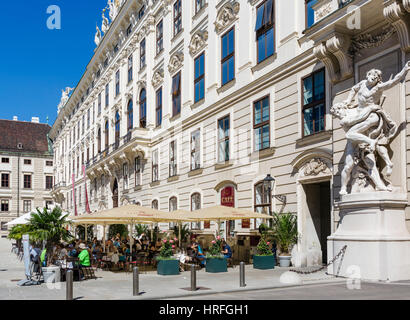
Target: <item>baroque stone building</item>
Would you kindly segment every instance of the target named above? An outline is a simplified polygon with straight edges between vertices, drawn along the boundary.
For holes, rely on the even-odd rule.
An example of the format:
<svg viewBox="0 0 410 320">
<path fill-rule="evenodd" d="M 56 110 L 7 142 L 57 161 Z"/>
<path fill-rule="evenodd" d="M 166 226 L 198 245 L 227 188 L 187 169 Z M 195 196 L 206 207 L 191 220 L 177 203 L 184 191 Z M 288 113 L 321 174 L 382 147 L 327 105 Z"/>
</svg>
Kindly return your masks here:
<svg viewBox="0 0 410 320">
<path fill-rule="evenodd" d="M 1 181 L 0 194 L 1 210 L 0 208 L 1 237 L 6 237 L 8 233 L 8 228 L 5 224 L 22 215 L 53 204 L 53 198 L 50 191 L 52 190 L 54 183 L 54 162 L 51 140 L 47 137 L 51 127 L 46 124 L 40 124 L 38 118 L 33 118 L 31 122 L 26 122 L 18 121 L 16 117 L 14 121 L 6 120 L 0 120 L 0 171 Z"/>
<path fill-rule="evenodd" d="M 111 3 L 110 20 L 104 14 L 102 32 L 98 27 L 95 39 L 97 47 L 85 73 L 69 98 L 66 94 L 59 108 L 59 115 L 50 133 L 55 145 L 56 161 L 56 185 L 53 191 L 56 201 L 70 212 L 85 213 L 86 193 L 92 211 L 133 203 L 169 211 L 177 209 L 195 210 L 202 207 L 221 204 L 268 213 L 272 211 L 297 213 L 300 236 L 298 249 L 304 253 L 316 248 L 321 250 L 326 261 L 326 240 L 335 230 L 340 219 L 337 206 L 346 140 L 338 120 L 332 119 L 330 109 L 333 104 L 345 100 L 351 87 L 364 78 L 371 68 L 378 67 L 387 79 L 402 69 L 410 51 L 409 25 L 410 3 L 406 0 L 300 0 L 290 1 L 268 0 L 145 0 L 130 0 Z M 390 152 L 395 169 L 391 179 L 394 187 L 408 193 L 408 142 L 407 133 L 409 85 L 405 82 L 386 91 L 383 106 L 401 128 L 392 143 Z M 234 233 L 244 238 L 246 244 L 255 245 L 253 236 L 262 221 L 237 221 L 224 224 L 227 235 Z M 209 233 L 216 228 L 212 222 L 191 225 L 197 233 Z M 276 181 L 272 194 L 268 194 L 262 182 L 269 173 Z"/>
</svg>

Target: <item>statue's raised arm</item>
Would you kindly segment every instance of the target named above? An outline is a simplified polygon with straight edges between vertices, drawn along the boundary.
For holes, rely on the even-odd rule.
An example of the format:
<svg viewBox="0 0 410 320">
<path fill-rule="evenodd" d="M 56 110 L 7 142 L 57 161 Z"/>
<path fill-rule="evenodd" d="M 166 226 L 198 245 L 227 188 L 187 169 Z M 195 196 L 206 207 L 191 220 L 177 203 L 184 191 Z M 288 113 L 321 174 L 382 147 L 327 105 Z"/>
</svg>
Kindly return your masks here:
<svg viewBox="0 0 410 320">
<path fill-rule="evenodd" d="M 410 69 L 410 61 L 408 61 L 405 65 L 401 72 L 397 74 L 394 78 L 388 81 L 384 82 L 382 82 L 378 85 L 380 89 L 385 90 L 389 89 L 396 85 L 405 78 L 405 77 Z"/>
</svg>

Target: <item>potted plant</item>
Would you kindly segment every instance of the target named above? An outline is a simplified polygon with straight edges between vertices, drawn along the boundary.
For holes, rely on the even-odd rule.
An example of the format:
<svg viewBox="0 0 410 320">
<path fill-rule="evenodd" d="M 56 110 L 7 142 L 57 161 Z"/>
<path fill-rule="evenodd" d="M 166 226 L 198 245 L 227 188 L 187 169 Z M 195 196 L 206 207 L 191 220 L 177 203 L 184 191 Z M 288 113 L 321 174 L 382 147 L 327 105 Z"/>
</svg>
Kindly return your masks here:
<svg viewBox="0 0 410 320">
<path fill-rule="evenodd" d="M 211 273 L 216 273 L 227 272 L 227 260 L 221 252 L 222 241 L 220 235 L 215 238 L 217 239 L 212 241 L 212 245 L 209 250 L 209 252 L 206 257 L 206 272 Z"/>
<path fill-rule="evenodd" d="M 273 216 L 273 235 L 277 244 L 278 248 L 280 252 L 279 258 L 279 262 L 281 267 L 289 267 L 291 259 L 291 250 L 294 245 L 298 242 L 299 237 L 297 227 L 297 218 L 294 214 L 290 213 L 279 214 L 275 213 Z"/>
<path fill-rule="evenodd" d="M 271 242 L 267 242 L 264 236 L 262 236 L 260 241 L 257 247 L 257 255 L 254 255 L 253 260 L 253 265 L 254 269 L 266 270 L 269 269 L 274 269 L 274 268 L 276 264 L 276 259 L 269 246 Z"/>
<path fill-rule="evenodd" d="M 179 264 L 179 260 L 173 258 L 173 250 L 175 247 L 174 242 L 175 244 L 175 240 L 164 239 L 160 253 L 157 259 L 158 263 L 157 270 L 158 275 L 179 275 L 180 271 Z"/>
<path fill-rule="evenodd" d="M 64 215 L 60 207 L 56 207 L 52 210 L 45 208 L 41 212 L 38 208 L 36 213 L 32 214 L 28 224 L 31 231 L 29 232 L 30 240 L 37 242 L 43 242 L 46 253 L 47 260 L 45 262 L 46 266 L 42 268 L 45 282 L 60 282 L 59 276 L 60 268 L 51 265 L 53 252 L 54 247 L 62 241 L 69 242 L 72 238 L 71 233 L 65 228 L 69 223 L 67 219 L 68 214 Z"/>
</svg>

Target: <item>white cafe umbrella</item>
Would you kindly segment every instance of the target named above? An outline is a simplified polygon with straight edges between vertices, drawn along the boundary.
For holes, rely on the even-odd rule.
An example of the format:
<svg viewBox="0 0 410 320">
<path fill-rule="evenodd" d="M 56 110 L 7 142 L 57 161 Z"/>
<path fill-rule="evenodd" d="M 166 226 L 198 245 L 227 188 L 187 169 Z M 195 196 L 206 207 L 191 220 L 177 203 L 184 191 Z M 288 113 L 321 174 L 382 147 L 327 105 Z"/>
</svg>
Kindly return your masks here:
<svg viewBox="0 0 410 320">
<path fill-rule="evenodd" d="M 15 219 L 10 222 L 7 223 L 6 226 L 27 225 L 29 221 L 31 218 L 31 213 L 28 213 Z"/>
</svg>

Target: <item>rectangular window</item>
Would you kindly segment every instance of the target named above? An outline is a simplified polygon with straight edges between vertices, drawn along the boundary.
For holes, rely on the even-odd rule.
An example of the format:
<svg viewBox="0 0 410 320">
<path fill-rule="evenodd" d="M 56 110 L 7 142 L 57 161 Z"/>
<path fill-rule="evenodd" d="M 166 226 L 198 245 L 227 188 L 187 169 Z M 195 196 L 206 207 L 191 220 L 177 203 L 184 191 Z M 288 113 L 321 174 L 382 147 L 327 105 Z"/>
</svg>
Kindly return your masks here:
<svg viewBox="0 0 410 320">
<path fill-rule="evenodd" d="M 141 182 L 142 167 L 141 158 L 139 157 L 138 156 L 135 160 L 135 186 L 141 186 L 142 183 Z"/>
<path fill-rule="evenodd" d="M 115 94 L 117 97 L 120 93 L 120 71 L 119 69 L 116 73 L 115 79 L 116 78 L 115 90 Z"/>
<path fill-rule="evenodd" d="M 174 36 L 175 36 L 180 32 L 182 31 L 182 2 L 181 0 L 177 0 L 174 4 L 173 10 L 174 14 Z"/>
<path fill-rule="evenodd" d="M 162 122 L 162 88 L 160 88 L 156 93 L 156 125 L 157 127 L 161 126 Z"/>
<path fill-rule="evenodd" d="M 230 115 L 218 120 L 218 161 L 219 163 L 226 162 L 230 160 L 230 150 L 229 146 L 230 140 Z"/>
<path fill-rule="evenodd" d="M 128 59 L 128 83 L 132 81 L 133 79 L 133 55 L 130 55 Z"/>
<path fill-rule="evenodd" d="M 28 213 L 31 212 L 31 200 L 24 200 L 23 203 L 23 211 L 24 213 Z"/>
<path fill-rule="evenodd" d="M 51 166 L 52 168 L 53 164 L 53 161 L 46 161 L 46 166 Z"/>
<path fill-rule="evenodd" d="M 32 163 L 33 162 L 29 159 L 24 159 L 24 165 L 31 165 Z"/>
<path fill-rule="evenodd" d="M 194 63 L 195 65 L 194 84 L 195 90 L 194 88 L 195 94 L 195 103 L 203 99 L 204 99 L 205 78 L 204 74 L 205 62 L 205 54 L 203 53 L 197 58 L 196 58 Z"/>
<path fill-rule="evenodd" d="M 24 189 L 31 189 L 32 187 L 32 176 L 30 175 L 24 175 Z"/>
<path fill-rule="evenodd" d="M 9 188 L 10 184 L 9 177 L 11 176 L 8 174 L 1 174 L 1 187 L 4 188 Z"/>
<path fill-rule="evenodd" d="M 254 129 L 255 147 L 255 151 L 259 151 L 270 147 L 270 109 L 269 96 L 268 96 L 254 103 Z"/>
<path fill-rule="evenodd" d="M 98 98 L 98 115 L 102 114 L 101 113 L 102 97 L 101 93 L 99 93 Z"/>
<path fill-rule="evenodd" d="M 257 8 L 257 19 L 255 28 L 257 41 L 257 48 L 258 64 L 274 54 L 275 47 L 274 38 L 275 28 L 274 11 L 274 7 L 273 0 L 267 0 Z"/>
<path fill-rule="evenodd" d="M 91 109 L 90 107 L 87 111 L 87 129 L 91 128 L 90 127 L 91 113 Z"/>
<path fill-rule="evenodd" d="M 153 182 L 157 182 L 159 179 L 158 155 L 158 150 L 156 150 L 153 152 L 152 159 L 152 180 Z"/>
<path fill-rule="evenodd" d="M 173 77 L 172 86 L 172 92 L 173 110 L 173 117 L 179 115 L 181 111 L 181 72 L 180 72 L 175 76 Z"/>
<path fill-rule="evenodd" d="M 144 17 L 145 11 L 145 5 L 143 5 L 139 11 L 138 15 L 138 19 L 142 19 L 143 15 Z"/>
<path fill-rule="evenodd" d="M 129 37 L 132 31 L 132 24 L 130 24 L 127 29 L 126 34 L 127 37 Z"/>
<path fill-rule="evenodd" d="M 7 222 L 1 222 L 1 231 L 8 231 L 8 227 L 7 224 L 6 226 Z"/>
<path fill-rule="evenodd" d="M 314 6 L 317 2 L 317 0 L 305 0 L 306 19 L 306 28 L 310 28 L 314 23 L 314 15 L 313 4 Z"/>
<path fill-rule="evenodd" d="M 1 200 L 1 212 L 9 212 L 9 201 L 7 200 Z"/>
<path fill-rule="evenodd" d="M 46 176 L 46 190 L 51 190 L 53 187 L 53 177 L 51 176 Z"/>
<path fill-rule="evenodd" d="M 107 84 L 105 90 L 105 107 L 107 108 L 109 105 L 109 84 Z"/>
<path fill-rule="evenodd" d="M 222 86 L 235 79 L 235 32 L 233 27 L 232 29 L 222 36 L 222 59 L 221 63 L 222 75 Z"/>
<path fill-rule="evenodd" d="M 170 171 L 169 173 L 170 177 L 173 177 L 177 175 L 177 145 L 176 141 L 172 141 L 170 144 L 170 167 Z"/>
<path fill-rule="evenodd" d="M 159 54 L 163 49 L 163 22 L 162 20 L 157 24 L 156 31 L 156 53 Z"/>
<path fill-rule="evenodd" d="M 2 161 L 0 162 L 5 163 L 9 163 L 9 158 L 2 158 Z"/>
<path fill-rule="evenodd" d="M 191 171 L 195 170 L 200 169 L 201 165 L 200 160 L 200 131 L 199 129 L 197 130 L 191 134 Z"/>
<path fill-rule="evenodd" d="M 302 87 L 303 97 L 302 96 L 303 103 L 303 135 L 308 136 L 325 130 L 325 71 L 326 70 L 322 69 L 303 79 L 302 83 L 303 89 Z"/>
<path fill-rule="evenodd" d="M 146 46 L 145 39 L 143 39 L 140 44 L 140 69 L 143 69 L 145 67 L 146 61 Z"/>
<path fill-rule="evenodd" d="M 127 190 L 128 188 L 128 165 L 129 164 L 125 163 L 123 165 L 123 180 L 124 184 L 123 186 L 124 190 Z"/>
<path fill-rule="evenodd" d="M 198 13 L 205 5 L 205 0 L 195 0 L 195 12 Z"/>
</svg>

